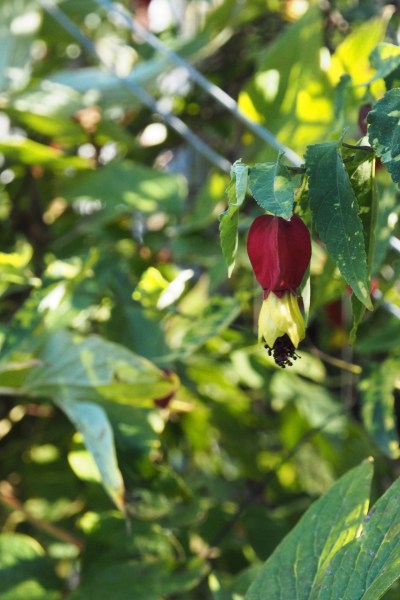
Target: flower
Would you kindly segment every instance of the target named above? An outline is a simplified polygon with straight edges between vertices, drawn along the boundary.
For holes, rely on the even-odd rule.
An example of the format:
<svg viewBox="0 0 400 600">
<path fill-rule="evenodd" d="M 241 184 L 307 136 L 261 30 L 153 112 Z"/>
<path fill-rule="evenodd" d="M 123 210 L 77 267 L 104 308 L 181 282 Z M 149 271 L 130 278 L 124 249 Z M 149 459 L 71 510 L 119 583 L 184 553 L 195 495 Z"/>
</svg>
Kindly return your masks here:
<svg viewBox="0 0 400 600">
<path fill-rule="evenodd" d="M 288 221 L 280 217 L 269 215 L 263 215 L 256 218 L 250 227 L 247 243 L 247 252 L 256 277 L 264 292 L 264 299 L 259 318 L 259 341 L 264 339 L 270 355 L 274 356 L 275 361 L 280 367 L 290 366 L 297 357 L 295 349 L 305 336 L 305 325 L 296 293 L 310 262 L 311 254 L 311 243 L 309 231 L 301 219 L 295 215 Z"/>
</svg>

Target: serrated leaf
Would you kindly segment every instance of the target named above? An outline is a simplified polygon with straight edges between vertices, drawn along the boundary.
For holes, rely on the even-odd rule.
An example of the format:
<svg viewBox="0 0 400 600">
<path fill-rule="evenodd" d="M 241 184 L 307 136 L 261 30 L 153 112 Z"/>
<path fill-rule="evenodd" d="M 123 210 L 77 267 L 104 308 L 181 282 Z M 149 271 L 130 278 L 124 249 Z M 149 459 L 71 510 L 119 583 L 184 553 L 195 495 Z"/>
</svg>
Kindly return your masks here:
<svg viewBox="0 0 400 600">
<path fill-rule="evenodd" d="M 116 505 L 120 510 L 124 511 L 124 485 L 121 473 L 118 466 L 115 448 L 113 431 L 107 416 L 103 409 L 94 403 L 77 401 L 61 396 L 56 401 L 61 410 L 67 415 L 78 431 L 82 434 L 85 446 L 92 456 L 100 473 L 102 484 Z"/>
<path fill-rule="evenodd" d="M 290 173 L 286 166 L 279 160 L 275 163 L 259 163 L 250 168 L 249 173 L 249 188 L 251 193 L 258 204 L 265 210 L 275 215 L 283 218 L 289 220 L 293 214 L 294 192 L 294 188 Z"/>
<path fill-rule="evenodd" d="M 368 136 L 370 144 L 374 148 L 376 153 L 387 167 L 390 174 L 394 182 L 400 184 L 400 124 L 399 120 L 400 112 L 400 88 L 395 88 L 385 93 L 382 99 L 377 102 L 369 113 L 367 118 L 368 126 Z"/>
<path fill-rule="evenodd" d="M 311 594 L 318 570 L 326 567 L 334 554 L 343 546 L 355 538 L 360 525 L 367 512 L 370 486 L 373 471 L 371 463 L 364 463 L 342 476 L 324 496 L 314 503 L 291 532 L 285 538 L 264 565 L 260 576 L 253 584 L 246 595 L 246 600 L 280 600 L 284 599 L 297 600 L 310 600 Z"/>
<path fill-rule="evenodd" d="M 378 79 L 385 78 L 400 67 L 400 50 L 399 46 L 388 43 L 380 42 L 373 50 L 369 58 L 371 66 L 377 71 L 369 82 L 370 83 Z"/>
<path fill-rule="evenodd" d="M 362 401 L 362 417 L 366 429 L 372 437 L 379 448 L 388 456 L 393 459 L 399 458 L 400 454 L 399 438 L 395 414 L 395 404 L 394 389 L 397 381 L 400 377 L 400 360 L 393 359 L 389 359 L 376 368 L 370 376 L 362 381 L 360 385 Z"/>
<path fill-rule="evenodd" d="M 400 486 L 399 478 L 375 504 L 364 521 L 362 533 L 355 539 L 339 550 L 330 562 L 329 568 L 319 582 L 317 592 L 311 596 L 309 600 L 374 600 L 379 600 L 390 587 L 400 576 L 400 506 L 399 502 Z"/>
<path fill-rule="evenodd" d="M 306 165 L 309 178 L 309 200 L 316 230 L 321 239 L 326 245 L 329 252 L 335 261 L 345 279 L 361 302 L 368 308 L 372 308 L 369 291 L 369 283 L 366 251 L 362 224 L 358 211 L 357 200 L 342 161 L 336 141 L 308 146 L 306 157 Z"/>
</svg>

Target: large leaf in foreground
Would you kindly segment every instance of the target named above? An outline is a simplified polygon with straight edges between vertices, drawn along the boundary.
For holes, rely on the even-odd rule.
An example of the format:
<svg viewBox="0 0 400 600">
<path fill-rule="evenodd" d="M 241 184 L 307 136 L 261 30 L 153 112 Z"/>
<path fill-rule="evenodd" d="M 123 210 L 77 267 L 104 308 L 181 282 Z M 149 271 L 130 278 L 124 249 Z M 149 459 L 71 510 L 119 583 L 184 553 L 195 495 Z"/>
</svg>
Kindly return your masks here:
<svg viewBox="0 0 400 600">
<path fill-rule="evenodd" d="M 399 478 L 375 504 L 364 521 L 362 533 L 337 552 L 331 561 L 328 569 L 320 580 L 315 592 L 311 595 L 310 600 L 374 600 L 379 600 L 390 587 L 400 576 L 400 506 L 399 502 L 400 486 Z"/>
<path fill-rule="evenodd" d="M 370 484 L 373 470 L 371 463 L 365 463 L 346 474 L 334 484 L 327 494 L 314 503 L 266 562 L 259 577 L 250 588 L 246 596 L 246 600 L 282 600 L 282 598 L 293 600 L 310 600 L 310 595 L 319 569 L 326 569 L 332 557 L 340 548 L 354 539 L 367 512 Z"/>
<path fill-rule="evenodd" d="M 400 184 L 400 126 L 399 122 L 400 100 L 400 88 L 394 88 L 384 94 L 384 97 L 375 104 L 373 110 L 368 113 L 368 133 L 369 141 L 382 161 L 387 167 L 394 182 Z"/>
<path fill-rule="evenodd" d="M 309 199 L 316 230 L 337 264 L 343 276 L 352 288 L 357 297 L 367 308 L 371 308 L 366 251 L 362 223 L 358 213 L 358 204 L 347 173 L 342 162 L 337 143 L 331 142 L 307 147 L 306 164 L 309 177 Z"/>
</svg>

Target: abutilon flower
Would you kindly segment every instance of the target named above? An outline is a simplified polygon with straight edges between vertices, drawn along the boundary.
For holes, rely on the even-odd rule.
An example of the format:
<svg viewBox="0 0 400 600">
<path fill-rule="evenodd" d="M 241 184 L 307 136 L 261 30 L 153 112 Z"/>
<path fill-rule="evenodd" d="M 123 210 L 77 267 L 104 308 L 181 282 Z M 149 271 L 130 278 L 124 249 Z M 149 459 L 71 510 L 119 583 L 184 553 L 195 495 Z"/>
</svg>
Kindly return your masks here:
<svg viewBox="0 0 400 600">
<path fill-rule="evenodd" d="M 293 365 L 291 360 L 296 360 L 297 356 L 295 350 L 300 342 L 305 336 L 305 323 L 300 308 L 296 291 L 300 285 L 309 264 L 311 256 L 311 243 L 309 231 L 301 219 L 295 215 L 288 221 L 278 216 L 263 215 L 256 218 L 249 230 L 247 242 L 247 252 L 256 277 L 264 292 L 264 298 L 258 322 L 259 342 L 264 338 L 270 356 L 273 355 L 276 364 L 282 367 Z"/>
</svg>

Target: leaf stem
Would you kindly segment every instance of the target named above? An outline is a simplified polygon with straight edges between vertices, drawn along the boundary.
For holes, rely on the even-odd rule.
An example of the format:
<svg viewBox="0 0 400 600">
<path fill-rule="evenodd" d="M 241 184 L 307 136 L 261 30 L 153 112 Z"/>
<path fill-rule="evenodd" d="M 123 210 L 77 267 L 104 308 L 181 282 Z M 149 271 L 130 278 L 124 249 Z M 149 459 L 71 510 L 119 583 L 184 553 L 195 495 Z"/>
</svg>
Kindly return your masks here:
<svg viewBox="0 0 400 600">
<path fill-rule="evenodd" d="M 373 148 L 371 146 L 361 145 L 354 145 L 344 142 L 342 142 L 342 146 L 351 149 L 360 150 L 371 153 L 372 152 L 374 152 Z"/>
<path fill-rule="evenodd" d="M 7 507 L 21 512 L 29 522 L 39 529 L 43 530 L 51 536 L 65 543 L 71 544 L 77 547 L 82 552 L 84 548 L 84 542 L 79 538 L 71 534 L 67 531 L 53 524 L 33 516 L 15 496 L 11 485 L 6 481 L 2 481 L 0 484 L 0 503 Z"/>
</svg>

